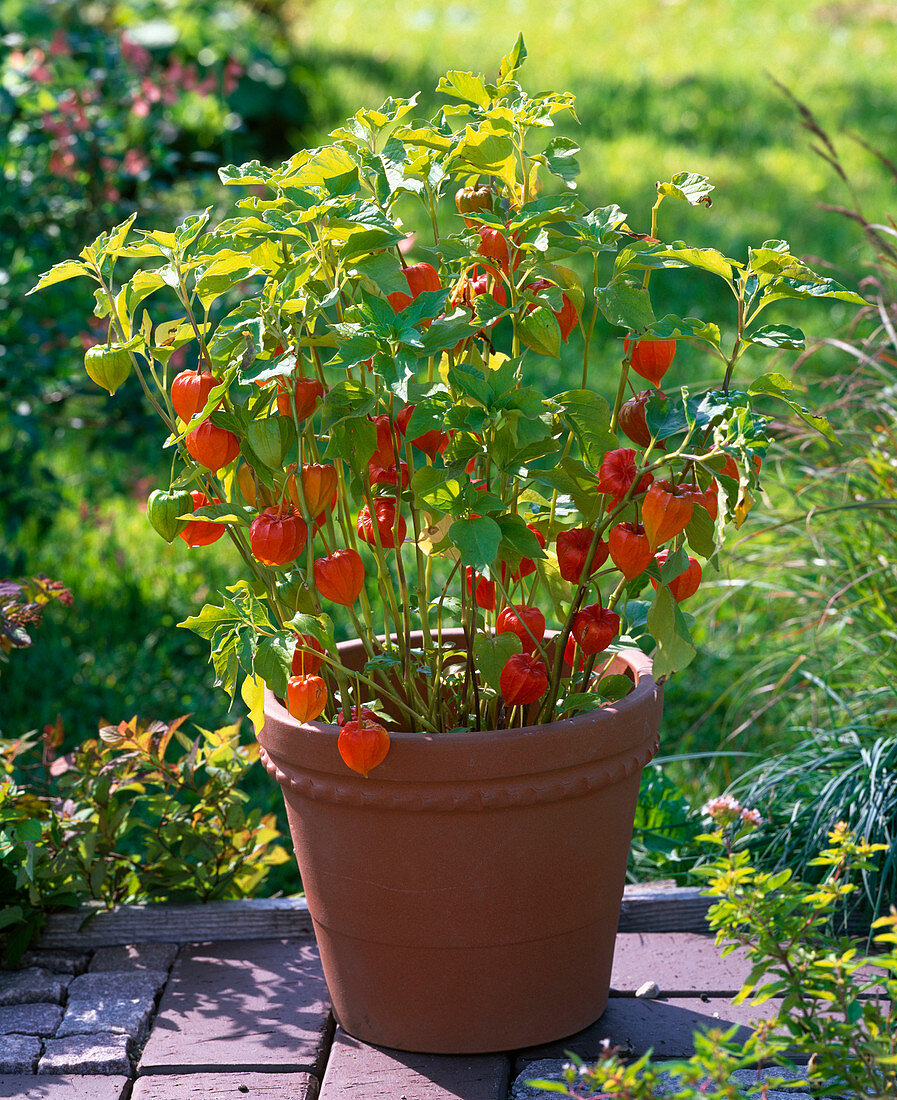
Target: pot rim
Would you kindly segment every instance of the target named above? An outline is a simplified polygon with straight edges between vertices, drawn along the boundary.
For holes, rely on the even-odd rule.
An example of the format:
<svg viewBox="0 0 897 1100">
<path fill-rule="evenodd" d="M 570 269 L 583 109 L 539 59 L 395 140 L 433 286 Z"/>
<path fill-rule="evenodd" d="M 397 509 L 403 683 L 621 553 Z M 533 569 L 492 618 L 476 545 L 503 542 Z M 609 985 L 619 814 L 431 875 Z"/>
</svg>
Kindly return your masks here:
<svg viewBox="0 0 897 1100">
<path fill-rule="evenodd" d="M 330 776 L 360 783 L 370 794 L 378 785 L 411 782 L 426 784 L 450 779 L 480 782 L 511 776 L 524 777 L 547 771 L 575 768 L 586 762 L 610 762 L 655 751 L 661 713 L 663 688 L 652 678 L 650 659 L 637 650 L 623 650 L 618 654 L 636 678 L 635 688 L 621 700 L 571 718 L 564 718 L 546 725 L 532 725 L 521 728 L 438 734 L 403 731 L 390 732 L 390 749 L 385 760 L 365 779 L 348 771 L 337 751 L 339 727 L 325 722 L 298 723 L 269 689 L 265 696 L 265 726 L 257 736 L 266 757 L 279 767 L 298 768 L 321 781 Z M 355 639 L 340 646 L 361 646 Z"/>
</svg>

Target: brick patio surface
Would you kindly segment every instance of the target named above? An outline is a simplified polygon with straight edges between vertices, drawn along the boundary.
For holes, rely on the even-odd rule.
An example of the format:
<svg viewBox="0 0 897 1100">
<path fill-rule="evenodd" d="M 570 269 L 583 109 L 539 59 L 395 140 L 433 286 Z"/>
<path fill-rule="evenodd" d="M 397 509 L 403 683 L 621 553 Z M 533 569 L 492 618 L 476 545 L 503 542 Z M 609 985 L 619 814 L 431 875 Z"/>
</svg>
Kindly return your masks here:
<svg viewBox="0 0 897 1100">
<path fill-rule="evenodd" d="M 98 949 L 93 953 L 31 952 L 26 968 L 0 974 L 0 1100 L 253 1100 L 529 1100 L 550 1095 L 530 1088 L 528 1078 L 561 1077 L 567 1050 L 593 1061 L 606 1039 L 632 1057 L 651 1049 L 659 1059 L 689 1056 L 695 1030 L 737 1025 L 746 1038 L 751 1024 L 776 1010 L 774 1001 L 757 1007 L 731 1004 L 749 968 L 739 951 L 722 959 L 708 935 L 651 932 L 618 935 L 610 1002 L 602 1018 L 584 1031 L 554 1044 L 484 1055 L 432 1056 L 373 1047 L 350 1036 L 334 1024 L 315 943 L 308 937 L 181 945 L 150 944 Z M 650 982 L 657 986 L 657 997 L 635 996 Z M 749 1073 L 741 1084 L 746 1090 L 757 1077 Z"/>
</svg>

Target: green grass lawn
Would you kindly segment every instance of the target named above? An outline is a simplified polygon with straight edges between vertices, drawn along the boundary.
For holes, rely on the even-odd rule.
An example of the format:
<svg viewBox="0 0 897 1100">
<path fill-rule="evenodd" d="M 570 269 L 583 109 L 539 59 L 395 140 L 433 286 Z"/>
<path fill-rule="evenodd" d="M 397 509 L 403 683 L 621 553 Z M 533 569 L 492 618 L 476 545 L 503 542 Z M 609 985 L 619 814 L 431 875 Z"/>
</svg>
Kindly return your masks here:
<svg viewBox="0 0 897 1100">
<path fill-rule="evenodd" d="M 571 90 L 576 96 L 581 129 L 565 128 L 580 140 L 583 200 L 595 206 L 617 201 L 644 230 L 656 180 L 686 169 L 709 176 L 717 186 L 713 211 L 664 210 L 664 239 L 687 234 L 690 242 L 743 251 L 745 244 L 784 237 L 801 253 L 821 255 L 847 265 L 856 237 L 848 225 L 817 209 L 819 202 L 844 202 L 833 173 L 812 153 L 794 108 L 774 85 L 773 76 L 809 105 L 832 132 L 847 128 L 887 153 L 897 145 L 897 72 L 891 62 L 897 47 L 897 21 L 884 5 L 820 3 L 815 0 L 761 0 L 747 5 L 736 0 L 609 0 L 592 6 L 565 2 L 547 5 L 525 0 L 499 6 L 471 3 L 430 4 L 414 0 L 378 3 L 375 10 L 361 0 L 319 0 L 302 8 L 295 30 L 319 79 L 315 112 L 322 136 L 335 121 L 364 105 L 377 106 L 386 95 L 407 96 L 421 90 L 421 106 L 429 108 L 437 79 L 448 67 L 494 75 L 499 59 L 521 30 L 530 54 L 521 76 L 526 88 Z M 858 186 L 875 212 L 886 211 L 891 197 L 885 174 L 868 153 L 845 142 L 843 153 Z"/>
</svg>

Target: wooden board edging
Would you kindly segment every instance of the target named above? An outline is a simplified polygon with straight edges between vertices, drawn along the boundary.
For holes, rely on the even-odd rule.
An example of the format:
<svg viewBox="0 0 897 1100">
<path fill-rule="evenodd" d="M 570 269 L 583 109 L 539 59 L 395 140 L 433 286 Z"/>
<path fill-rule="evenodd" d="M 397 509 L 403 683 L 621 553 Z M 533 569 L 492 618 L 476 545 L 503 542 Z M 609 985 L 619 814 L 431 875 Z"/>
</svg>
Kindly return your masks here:
<svg viewBox="0 0 897 1100">
<path fill-rule="evenodd" d="M 98 907 L 88 907 L 49 915 L 39 947 L 51 949 L 91 949 L 97 947 L 146 942 L 175 942 L 179 943 L 277 938 L 313 933 L 312 924 L 305 898 L 250 899 L 192 904 L 150 903 L 118 906 L 108 910 Z M 669 886 L 665 884 L 639 884 L 626 887 L 621 908 L 619 930 L 623 932 L 707 932 L 705 916 L 712 900 L 701 896 L 698 888 Z"/>
</svg>

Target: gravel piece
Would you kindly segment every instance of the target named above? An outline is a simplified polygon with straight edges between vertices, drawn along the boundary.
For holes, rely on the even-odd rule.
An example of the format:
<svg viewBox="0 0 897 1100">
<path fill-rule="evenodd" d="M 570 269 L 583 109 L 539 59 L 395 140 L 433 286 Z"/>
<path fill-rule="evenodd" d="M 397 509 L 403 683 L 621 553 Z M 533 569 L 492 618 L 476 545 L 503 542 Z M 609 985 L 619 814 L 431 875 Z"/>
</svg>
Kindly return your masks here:
<svg viewBox="0 0 897 1100">
<path fill-rule="evenodd" d="M 128 1076 L 132 1073 L 131 1057 L 134 1045 L 130 1036 L 119 1034 L 95 1034 L 91 1035 L 78 1035 L 49 1039 L 45 1042 L 45 1052 L 38 1065 L 38 1074 L 94 1074 L 109 1075 L 122 1074 Z"/>
<path fill-rule="evenodd" d="M 0 1074 L 29 1074 L 34 1073 L 41 1053 L 41 1041 L 38 1037 L 18 1035 L 11 1035 L 0 1038 Z"/>
<path fill-rule="evenodd" d="M 53 1036 L 62 1018 L 64 1009 L 58 1004 L 34 1003 L 0 1008 L 0 1036 L 16 1034 L 42 1036 Z"/>
<path fill-rule="evenodd" d="M 55 1003 L 60 1004 L 64 1001 L 65 992 L 72 979 L 68 976 L 61 976 L 41 967 L 32 967 L 23 970 L 11 972 L 0 972 L 0 1006 L 35 1003 Z"/>
<path fill-rule="evenodd" d="M 161 972 L 170 970 L 178 951 L 178 945 L 174 943 L 153 943 L 111 946 L 98 949 L 94 955 L 89 968 L 91 973 L 107 971 L 144 972 L 151 971 Z"/>
<path fill-rule="evenodd" d="M 659 997 L 660 991 L 658 985 L 652 981 L 647 981 L 638 988 L 635 993 L 635 998 L 650 999 L 655 999 Z"/>
</svg>

